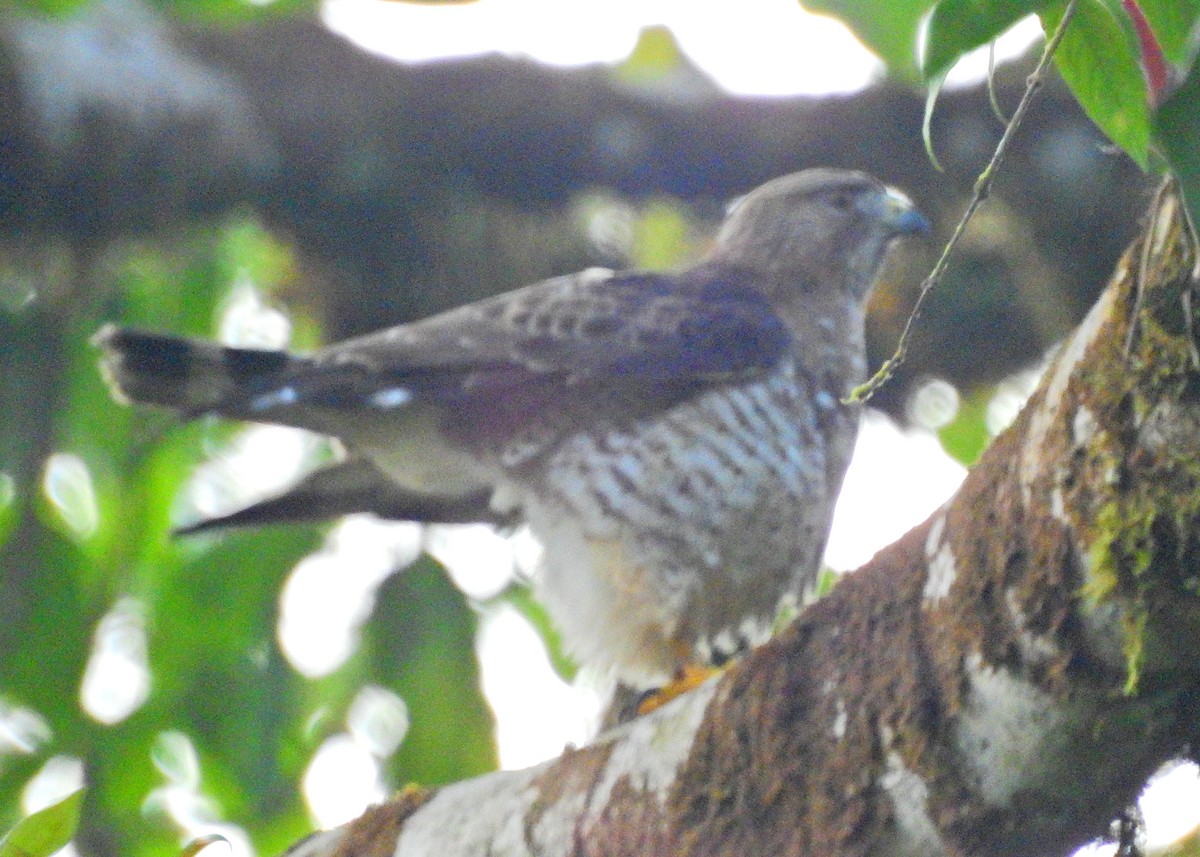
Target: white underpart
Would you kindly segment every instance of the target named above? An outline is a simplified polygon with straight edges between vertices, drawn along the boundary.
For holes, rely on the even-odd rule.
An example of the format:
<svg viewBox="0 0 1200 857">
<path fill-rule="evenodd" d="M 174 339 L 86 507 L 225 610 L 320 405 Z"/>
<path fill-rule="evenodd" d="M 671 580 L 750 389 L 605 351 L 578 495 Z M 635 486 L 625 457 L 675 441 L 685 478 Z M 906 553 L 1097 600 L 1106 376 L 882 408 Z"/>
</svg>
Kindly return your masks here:
<svg viewBox="0 0 1200 857">
<path fill-rule="evenodd" d="M 368 455 L 373 463 L 400 486 L 413 491 L 444 495 L 467 494 L 493 484 L 494 473 L 475 458 L 458 454 L 446 444 L 433 413 L 410 409 L 395 411 L 363 411 L 360 420 L 346 430 L 345 437 L 360 454 Z"/>
<path fill-rule="evenodd" d="M 527 519 L 544 546 L 543 565 L 536 579 L 539 597 L 556 623 L 568 650 L 580 662 L 594 666 L 602 675 L 624 664 L 623 677 L 634 682 L 659 683 L 665 676 L 653 672 L 638 676 L 633 665 L 646 663 L 647 656 L 643 651 L 642 632 L 648 628 L 671 629 L 669 617 L 674 614 L 674 605 L 660 604 L 644 598 L 620 598 L 607 570 L 586 567 L 600 558 L 597 539 L 603 539 L 603 534 L 586 533 L 577 518 L 531 501 L 526 508 Z M 613 564 L 620 564 L 622 558 L 613 556 Z M 612 536 L 617 535 L 614 523 Z"/>
</svg>

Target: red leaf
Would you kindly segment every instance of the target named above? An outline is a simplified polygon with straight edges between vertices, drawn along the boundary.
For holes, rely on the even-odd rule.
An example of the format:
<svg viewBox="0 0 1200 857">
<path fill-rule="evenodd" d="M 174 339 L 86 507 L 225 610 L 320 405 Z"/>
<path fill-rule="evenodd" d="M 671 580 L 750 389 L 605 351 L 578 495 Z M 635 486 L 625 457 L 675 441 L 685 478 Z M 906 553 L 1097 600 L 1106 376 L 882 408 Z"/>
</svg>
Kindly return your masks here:
<svg viewBox="0 0 1200 857">
<path fill-rule="evenodd" d="M 1168 67 L 1161 46 L 1137 0 L 1122 0 L 1123 7 L 1133 23 L 1138 37 L 1142 60 L 1142 68 L 1146 80 L 1150 105 L 1155 108 L 1162 102 L 1168 82 Z"/>
</svg>

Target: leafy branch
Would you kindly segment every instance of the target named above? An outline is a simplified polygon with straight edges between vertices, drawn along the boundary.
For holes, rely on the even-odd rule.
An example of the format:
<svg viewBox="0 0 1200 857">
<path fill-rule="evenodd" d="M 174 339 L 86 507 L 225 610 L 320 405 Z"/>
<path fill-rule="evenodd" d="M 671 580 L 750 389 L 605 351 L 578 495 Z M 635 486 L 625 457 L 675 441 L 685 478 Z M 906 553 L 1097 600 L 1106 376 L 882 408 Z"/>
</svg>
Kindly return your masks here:
<svg viewBox="0 0 1200 857">
<path fill-rule="evenodd" d="M 975 181 L 972 197 L 932 270 L 922 283 L 915 303 L 908 317 L 892 357 L 886 360 L 868 381 L 854 389 L 847 399 L 852 402 L 867 402 L 883 384 L 893 377 L 906 358 L 912 333 L 928 297 L 943 278 L 955 249 L 978 208 L 989 195 L 993 181 L 1010 143 L 1025 117 L 1036 93 L 1043 85 L 1046 72 L 1074 17 L 1079 0 L 1070 0 L 1051 38 L 1047 41 L 1038 64 L 1027 80 L 1026 88 L 989 162 Z"/>
</svg>

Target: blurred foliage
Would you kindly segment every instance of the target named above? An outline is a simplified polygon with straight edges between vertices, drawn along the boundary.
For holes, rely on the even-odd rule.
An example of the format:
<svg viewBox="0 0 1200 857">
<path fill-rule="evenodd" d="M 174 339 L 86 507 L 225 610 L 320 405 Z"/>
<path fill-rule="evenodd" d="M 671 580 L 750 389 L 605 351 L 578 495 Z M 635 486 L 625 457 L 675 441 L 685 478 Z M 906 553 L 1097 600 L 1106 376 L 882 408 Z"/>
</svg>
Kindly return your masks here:
<svg viewBox="0 0 1200 857">
<path fill-rule="evenodd" d="M 1080 3 L 1056 56 L 1057 67 L 1092 120 L 1142 167 L 1148 164 L 1150 107 L 1134 32 L 1127 15 L 1110 3 L 1085 0 Z M 1042 12 L 1043 25 L 1049 33 L 1059 25 L 1066 5 L 1059 3 Z"/>
<path fill-rule="evenodd" d="M 1163 154 L 1179 182 L 1189 207 L 1193 224 L 1200 224 L 1200 156 L 1197 152 L 1197 143 L 1200 139 L 1200 64 L 1193 64 L 1181 86 L 1165 100 L 1161 107 L 1154 115 L 1154 135 L 1160 142 Z"/>
<path fill-rule="evenodd" d="M 172 417 L 118 406 L 103 386 L 88 339 L 104 320 L 210 337 L 233 286 L 248 281 L 268 294 L 284 289 L 297 274 L 292 254 L 251 221 L 238 221 L 171 237 L 170 242 L 78 251 L 43 246 L 40 259 L 0 258 L 0 392 L 8 419 L 0 429 L 0 746 L 0 830 L 17 824 L 27 786 L 57 758 L 82 760 L 89 789 L 65 805 L 82 813 L 77 839 L 87 855 L 172 856 L 191 835 L 163 792 L 187 787 L 204 819 L 243 826 L 260 852 L 279 852 L 313 827 L 299 788 L 302 775 L 325 738 L 345 732 L 348 709 L 365 687 L 385 687 L 403 699 L 411 722 L 397 749 L 379 760 L 388 786 L 457 780 L 496 766 L 493 725 L 479 688 L 474 646 L 477 612 L 428 557 L 380 585 L 352 656 L 331 674 L 314 680 L 298 673 L 277 642 L 280 591 L 295 565 L 322 543 L 318 529 L 297 527 L 175 541 L 168 534 L 182 494 L 197 465 L 228 444 L 235 427 L 204 422 L 182 425 Z M 1143 163 L 1161 155 L 1181 179 L 1194 211 L 1200 198 L 1200 83 L 1193 65 L 1200 0 L 1141 0 L 1154 40 L 1146 41 L 1120 0 L 1081 0 L 1080 23 L 1057 63 L 1096 123 Z M 808 7 L 843 17 L 897 74 L 935 84 L 962 54 L 986 42 L 1025 14 L 1039 13 L 1050 27 L 1065 8 L 1062 0 L 813 0 Z M 150 682 L 146 698 L 121 715 L 102 719 L 80 701 L 87 670 L 105 644 L 145 660 Z M 627 250 L 637 264 L 663 268 L 694 251 L 694 239 L 682 210 L 664 200 L 629 218 Z M 231 0 L 159 0 L 174 12 L 236 22 L 247 15 L 313 12 L 315 0 L 284 0 L 263 4 Z M 973 461 L 986 443 L 986 393 L 967 400 L 941 434 L 944 447 L 961 462 Z M 514 585 L 500 597 L 514 604 L 547 638 L 555 668 L 566 677 L 575 671 L 526 588 Z M 669 44 L 657 36 L 644 40 L 639 60 L 621 70 L 631 80 L 670 72 L 677 60 Z M 294 315 L 294 344 L 312 346 L 322 338 L 315 319 Z M 87 0 L 13 0 L 47 14 L 68 14 Z M 1147 88 L 1155 44 L 1172 71 L 1162 89 Z M 922 18 L 931 11 L 924 67 L 917 68 L 917 38 Z M 51 834 L 32 818 L 37 841 L 49 842 Z M 63 816 L 47 815 L 62 830 Z"/>
<path fill-rule="evenodd" d="M 60 16 L 67 15 L 82 7 L 86 6 L 89 0 L 9 0 L 10 4 L 18 9 L 50 16 Z"/>
<path fill-rule="evenodd" d="M 1167 168 L 1180 180 L 1194 222 L 1200 220 L 1200 146 L 1196 145 L 1200 110 L 1200 87 L 1194 66 L 1200 47 L 1200 0 L 1078 0 L 1075 15 L 1055 56 L 1056 67 L 1094 123 L 1142 167 Z M 922 77 L 934 93 L 951 67 L 966 53 L 987 44 L 1018 20 L 1036 13 L 1047 33 L 1057 28 L 1068 6 L 1065 0 L 943 0 L 916 4 L 931 13 L 922 46 Z M 874 4 L 841 3 L 844 19 L 868 44 L 882 14 L 909 15 L 913 10 L 913 0 L 896 0 Z M 882 53 L 890 68 L 905 71 L 902 56 Z M 909 34 L 916 45 L 916 28 Z"/>
<path fill-rule="evenodd" d="M 661 86 L 663 81 L 688 68 L 688 62 L 671 30 L 660 25 L 647 27 L 640 33 L 633 49 L 628 57 L 614 68 L 614 77 L 634 85 Z"/>
<path fill-rule="evenodd" d="M 1200 0 L 1077 0 L 1075 15 L 1054 58 L 1058 70 L 1094 123 L 1142 167 L 1169 171 L 1178 180 L 1194 224 L 1200 222 L 1200 76 L 1195 62 L 1200 51 Z M 837 15 L 883 58 L 891 73 L 908 77 L 911 57 L 920 54 L 920 74 L 929 92 L 925 129 L 946 73 L 967 53 L 986 45 L 1023 18 L 1037 14 L 1047 34 L 1059 27 L 1069 0 L 879 0 L 869 3 L 852 0 L 816 0 L 805 5 Z M 940 433 L 946 449 L 959 460 L 970 464 L 986 444 L 985 405 L 975 398 Z M 927 16 L 924 32 L 920 33 L 920 21 Z"/>
<path fill-rule="evenodd" d="M 372 673 L 408 703 L 410 725 L 406 736 L 386 766 L 394 783 L 438 784 L 452 782 L 496 768 L 496 756 L 490 728 L 491 715 L 481 695 L 474 650 L 477 617 L 441 567 L 427 556 L 407 570 L 386 580 L 378 593 L 377 610 L 386 620 L 372 623 L 366 628 L 364 647 L 369 653 Z"/>
<path fill-rule="evenodd" d="M 238 23 L 244 20 L 274 15 L 286 15 L 300 13 L 315 14 L 319 6 L 319 0 L 151 0 L 152 4 L 171 13 L 185 17 L 217 23 Z M 87 7 L 94 0 L 6 0 L 11 4 L 20 9 L 50 16 L 65 16 Z M 3 0 L 0 0 L 0 9 L 4 9 Z"/>
<path fill-rule="evenodd" d="M 74 836 L 78 823 L 83 794 L 83 790 L 77 790 L 61 800 L 26 817 L 0 839 L 0 857 L 48 857 L 66 845 Z"/>
<path fill-rule="evenodd" d="M 270 16 L 283 16 L 295 14 L 316 14 L 319 7 L 319 0 L 153 0 L 154 4 L 173 14 L 188 18 L 223 24 L 236 24 L 248 19 L 259 19 Z"/>
<path fill-rule="evenodd" d="M 987 426 L 987 412 L 992 390 L 979 390 L 961 403 L 953 419 L 938 430 L 937 434 L 943 448 L 950 456 L 963 465 L 968 467 L 976 462 L 992 438 Z"/>
<path fill-rule="evenodd" d="M 40 245 L 0 259 L 0 390 L 6 411 L 23 415 L 0 428 L 0 663 L 0 831 L 14 825 L 29 806 L 75 786 L 71 777 L 53 777 L 79 760 L 88 789 L 72 804 L 82 811 L 76 842 L 85 855 L 176 856 L 185 842 L 215 825 L 241 827 L 258 853 L 278 853 L 310 831 L 315 823 L 302 795 L 302 779 L 326 741 L 354 733 L 353 708 L 365 692 L 385 691 L 400 701 L 407 722 L 402 741 L 375 758 L 387 788 L 461 780 L 497 767 L 493 717 L 481 691 L 475 651 L 478 611 L 428 555 L 387 578 L 371 593 L 352 653 L 333 673 L 310 679 L 296 669 L 279 643 L 281 593 L 297 565 L 323 546 L 320 528 L 298 526 L 173 539 L 170 528 L 194 516 L 186 497 L 198 467 L 234 447 L 240 427 L 208 419 L 186 424 L 173 415 L 117 404 L 103 382 L 89 338 L 106 321 L 213 338 L 240 292 L 250 286 L 270 301 L 307 293 L 293 252 L 252 220 L 242 219 L 149 240 L 86 250 Z M 663 198 L 636 210 L 615 201 L 597 201 L 598 216 L 610 226 L 621 253 L 640 265 L 668 268 L 697 253 L 695 225 L 682 205 Z M 85 687 L 101 655 L 114 653 L 149 677 L 145 695 L 112 712 L 86 701 Z M 577 670 L 526 583 L 514 583 L 496 598 L 514 605 L 546 640 L 554 669 L 569 680 Z M 323 340 L 318 321 L 301 311 L 290 313 L 292 346 L 311 349 Z M 235 17 L 247 4 L 170 2 L 173 11 Z M 625 63 L 633 78 L 671 58 L 668 42 Z M 109 675 L 107 681 L 129 684 L 130 674 Z"/>
<path fill-rule="evenodd" d="M 890 73 L 906 79 L 917 79 L 918 36 L 923 19 L 934 4 L 931 0 L 803 0 L 802 5 L 811 11 L 826 13 L 847 23 L 863 43 L 877 54 L 884 62 Z"/>
<path fill-rule="evenodd" d="M 480 689 L 474 650 L 475 612 L 429 558 L 382 586 L 357 651 L 329 677 L 307 679 L 292 666 L 277 642 L 281 589 L 298 562 L 322 543 L 318 529 L 295 527 L 175 540 L 169 533 L 196 465 L 225 448 L 238 428 L 211 422 L 183 424 L 172 416 L 114 403 L 100 376 L 89 338 L 105 320 L 211 337 L 232 293 L 250 284 L 269 295 L 297 276 L 293 254 L 251 221 L 238 221 L 176 237 L 168 246 L 138 243 L 44 267 L 67 281 L 37 284 L 38 271 L 12 264 L 3 271 L 0 292 L 30 297 L 1 302 L 0 327 L 21 335 L 4 338 L 5 397 L 47 388 L 53 407 L 39 426 L 17 420 L 0 433 L 0 586 L 0 830 L 16 823 L 28 784 L 53 757 L 81 759 L 88 784 L 77 841 L 87 854 L 175 855 L 199 819 L 242 826 L 261 853 L 277 853 L 313 828 L 299 782 L 325 737 L 345 730 L 347 709 L 364 686 L 394 689 L 412 713 L 409 735 L 381 765 L 388 785 L 445 782 L 496 767 L 492 717 Z M 112 716 L 83 704 L 85 678 L 104 651 L 145 663 L 150 683 L 144 701 Z M 293 342 L 312 346 L 320 337 L 313 319 L 295 316 Z M 195 763 L 163 765 L 162 745 L 183 742 Z M 168 791 L 190 788 L 193 818 L 182 818 Z M 23 341 L 58 359 L 19 354 L 10 346 Z M 1 439 L 6 432 L 21 429 L 34 437 Z M 13 399 L 4 410 L 19 413 L 23 403 Z M 43 789 L 70 788 L 71 783 L 45 783 Z M 194 777 L 171 773 L 195 767 Z"/>
<path fill-rule="evenodd" d="M 929 15 L 921 61 L 921 71 L 926 80 L 940 80 L 962 56 L 982 45 L 987 44 L 1001 35 L 1020 20 L 1037 11 L 1028 0 L 998 0 L 988 3 L 977 0 L 944 0 L 933 7 Z M 1045 2 L 1036 5 L 1044 6 Z"/>
<path fill-rule="evenodd" d="M 678 265 L 694 250 L 695 242 L 692 227 L 684 211 L 680 205 L 660 200 L 649 204 L 642 213 L 636 226 L 632 251 L 637 267 L 662 270 Z"/>
<path fill-rule="evenodd" d="M 547 652 L 552 667 L 560 678 L 568 682 L 574 681 L 578 673 L 578 666 L 565 650 L 560 635 L 551 620 L 548 611 L 534 596 L 532 586 L 526 581 L 514 581 L 495 597 L 495 601 L 503 602 L 511 605 L 532 625 L 546 644 Z"/>
</svg>

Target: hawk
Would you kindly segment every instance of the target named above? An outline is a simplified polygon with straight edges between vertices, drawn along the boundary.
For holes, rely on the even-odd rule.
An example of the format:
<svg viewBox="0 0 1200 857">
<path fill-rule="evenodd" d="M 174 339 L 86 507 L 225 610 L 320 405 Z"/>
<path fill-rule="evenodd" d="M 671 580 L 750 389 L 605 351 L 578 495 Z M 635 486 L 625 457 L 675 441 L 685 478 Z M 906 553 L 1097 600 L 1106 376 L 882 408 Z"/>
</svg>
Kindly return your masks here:
<svg viewBox="0 0 1200 857">
<path fill-rule="evenodd" d="M 816 581 L 833 509 L 857 432 L 860 408 L 844 399 L 865 374 L 864 304 L 889 246 L 897 237 L 929 228 L 907 197 L 862 172 L 814 168 L 773 180 L 743 197 L 727 215 L 707 259 L 676 273 L 588 271 L 557 278 L 303 355 L 246 349 L 109 326 L 97 333 L 104 372 L 123 397 L 183 412 L 302 427 L 341 439 L 346 458 L 316 471 L 283 495 L 193 527 L 266 523 L 366 511 L 387 517 L 435 523 L 524 518 L 545 548 L 536 588 L 573 655 L 632 685 L 657 684 L 690 663 L 715 662 L 761 640 L 783 599 L 800 597 Z"/>
</svg>

